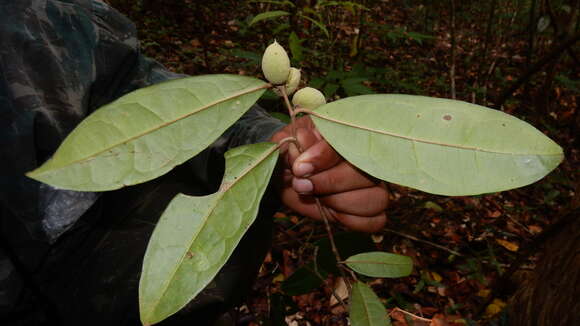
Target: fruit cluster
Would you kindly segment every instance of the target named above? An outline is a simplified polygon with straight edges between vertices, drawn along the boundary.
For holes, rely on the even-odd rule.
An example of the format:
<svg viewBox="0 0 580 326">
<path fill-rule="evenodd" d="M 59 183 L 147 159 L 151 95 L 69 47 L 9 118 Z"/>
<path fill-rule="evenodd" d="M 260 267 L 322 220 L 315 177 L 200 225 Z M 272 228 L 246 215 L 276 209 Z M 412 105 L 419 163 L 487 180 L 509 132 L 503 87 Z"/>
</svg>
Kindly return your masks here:
<svg viewBox="0 0 580 326">
<path fill-rule="evenodd" d="M 300 83 L 301 75 L 301 70 L 290 66 L 290 60 L 285 49 L 275 41 L 267 47 L 262 58 L 262 70 L 264 75 L 269 82 L 278 87 L 277 89 L 284 88 L 286 94 L 291 95 L 296 91 Z M 326 103 L 324 95 L 317 89 L 310 87 L 306 87 L 297 91 L 292 98 L 292 103 L 295 108 L 302 108 L 312 110 Z"/>
</svg>

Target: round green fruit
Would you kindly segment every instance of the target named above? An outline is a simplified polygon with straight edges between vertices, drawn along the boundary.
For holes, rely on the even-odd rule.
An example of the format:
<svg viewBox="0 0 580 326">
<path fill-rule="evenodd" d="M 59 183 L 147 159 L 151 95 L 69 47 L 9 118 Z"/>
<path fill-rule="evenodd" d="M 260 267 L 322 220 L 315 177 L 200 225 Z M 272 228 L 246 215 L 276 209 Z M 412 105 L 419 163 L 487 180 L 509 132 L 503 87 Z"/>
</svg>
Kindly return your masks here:
<svg viewBox="0 0 580 326">
<path fill-rule="evenodd" d="M 294 95 L 292 99 L 292 104 L 296 107 L 308 109 L 313 110 L 322 105 L 326 103 L 324 95 L 318 90 L 314 88 L 309 87 L 305 87 L 297 91 Z"/>
<path fill-rule="evenodd" d="M 272 84 L 277 85 L 284 84 L 287 80 L 289 76 L 290 70 L 290 61 L 288 56 L 284 48 L 275 41 L 266 48 L 262 58 L 262 70 L 267 80 Z"/>
<path fill-rule="evenodd" d="M 298 87 L 300 82 L 301 76 L 301 72 L 298 68 L 291 67 L 290 70 L 289 74 L 288 79 L 285 86 L 287 95 L 290 95 L 294 93 Z"/>
</svg>

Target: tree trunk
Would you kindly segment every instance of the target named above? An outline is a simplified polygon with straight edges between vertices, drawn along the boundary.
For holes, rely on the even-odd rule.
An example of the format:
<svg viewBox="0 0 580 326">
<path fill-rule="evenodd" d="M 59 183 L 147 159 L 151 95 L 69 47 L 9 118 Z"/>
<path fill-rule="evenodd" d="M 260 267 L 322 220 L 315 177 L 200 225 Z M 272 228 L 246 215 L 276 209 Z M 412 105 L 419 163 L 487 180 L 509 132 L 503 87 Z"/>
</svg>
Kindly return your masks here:
<svg viewBox="0 0 580 326">
<path fill-rule="evenodd" d="M 575 208 L 567 217 L 570 221 L 554 237 L 546 239 L 546 244 L 541 253 L 541 258 L 530 278 L 526 279 L 512 299 L 509 318 L 511 326 L 544 326 L 567 325 L 578 325 L 580 317 L 580 210 Z"/>
</svg>

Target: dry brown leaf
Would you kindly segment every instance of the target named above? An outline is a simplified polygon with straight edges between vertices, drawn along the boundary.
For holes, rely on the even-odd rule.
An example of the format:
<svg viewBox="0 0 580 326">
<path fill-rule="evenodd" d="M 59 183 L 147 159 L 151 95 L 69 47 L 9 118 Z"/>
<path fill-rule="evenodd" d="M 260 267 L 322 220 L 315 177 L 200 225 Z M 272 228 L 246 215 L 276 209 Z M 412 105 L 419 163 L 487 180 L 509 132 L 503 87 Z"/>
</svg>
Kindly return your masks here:
<svg viewBox="0 0 580 326">
<path fill-rule="evenodd" d="M 519 249 L 519 245 L 515 243 L 506 240 L 500 239 L 496 239 L 496 242 L 508 250 L 513 252 L 517 252 Z"/>
<path fill-rule="evenodd" d="M 345 281 L 343 277 L 338 277 L 335 282 L 334 284 L 334 288 L 333 289 L 337 296 L 344 301 L 345 300 L 349 297 L 348 288 Z M 339 302 L 335 297 L 333 294 L 331 294 L 329 302 L 330 307 L 332 307 L 339 303 Z"/>
</svg>

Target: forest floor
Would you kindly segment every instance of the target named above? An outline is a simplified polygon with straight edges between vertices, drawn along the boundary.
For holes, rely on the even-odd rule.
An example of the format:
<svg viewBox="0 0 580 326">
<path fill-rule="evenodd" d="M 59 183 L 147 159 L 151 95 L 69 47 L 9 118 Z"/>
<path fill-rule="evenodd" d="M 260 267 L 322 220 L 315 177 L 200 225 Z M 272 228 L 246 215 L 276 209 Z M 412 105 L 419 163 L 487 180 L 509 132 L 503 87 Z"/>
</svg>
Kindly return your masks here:
<svg viewBox="0 0 580 326">
<path fill-rule="evenodd" d="M 534 268 L 538 257 L 526 250 L 534 240 L 567 210 L 577 193 L 580 182 L 578 138 L 578 66 L 568 59 L 562 59 L 555 66 L 557 77 L 548 90 L 544 89 L 545 72 L 540 72 L 517 91 L 503 106 L 503 110 L 529 122 L 544 132 L 564 148 L 566 159 L 554 172 L 535 184 L 507 192 L 467 197 L 447 197 L 433 195 L 391 184 L 391 204 L 388 210 L 389 220 L 384 232 L 370 236 L 348 232 L 335 224 L 334 231 L 344 256 L 357 251 L 371 249 L 403 254 L 412 257 L 415 269 L 410 276 L 396 279 L 368 279 L 369 283 L 391 311 L 394 325 L 501 325 L 505 306 L 518 284 L 517 280 Z M 404 1 L 379 1 L 361 17 L 355 10 L 332 11 L 321 17 L 329 37 L 322 28 L 308 20 L 298 20 L 297 25 L 282 26 L 285 18 L 260 22 L 250 26 L 249 21 L 258 13 L 279 8 L 257 3 L 225 1 L 202 5 L 195 1 L 159 1 L 148 9 L 119 0 L 111 2 L 136 22 L 144 52 L 175 71 L 195 75 L 209 73 L 229 73 L 260 76 L 259 63 L 262 50 L 275 38 L 288 49 L 290 31 L 295 28 L 300 47 L 292 50 L 293 64 L 302 68 L 309 84 L 319 86 L 331 99 L 368 92 L 416 94 L 450 98 L 451 33 L 448 8 L 432 8 L 433 13 L 420 6 L 406 6 Z M 328 246 L 324 224 L 282 210 L 275 217 L 274 244 L 263 265 L 249 300 L 239 311 L 239 324 L 252 325 L 347 325 L 347 311 L 332 297 L 331 288 L 341 295 L 344 291 L 344 280 L 332 270 L 333 258 Z M 497 95 L 526 70 L 527 35 L 515 8 L 512 17 L 499 22 L 485 52 L 483 42 L 485 12 L 481 9 L 459 8 L 455 36 L 457 42 L 455 76 L 457 99 L 489 105 Z M 550 35 L 539 35 L 532 59 L 537 60 L 549 52 Z M 313 261 L 331 271 L 322 283 L 312 271 Z M 475 87 L 474 81 L 483 69 L 492 73 L 485 75 L 487 90 Z M 521 254 L 525 259 L 515 272 L 506 273 Z M 283 111 L 270 101 L 263 101 L 262 105 L 273 111 Z M 431 321 L 423 321 L 400 312 L 395 307 Z M 503 278 L 514 280 L 511 287 L 497 281 Z"/>
</svg>

